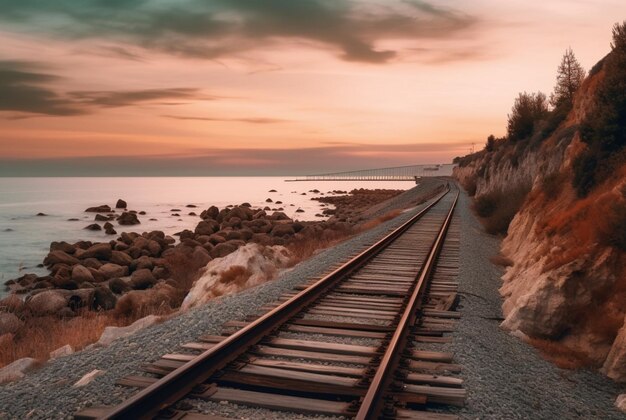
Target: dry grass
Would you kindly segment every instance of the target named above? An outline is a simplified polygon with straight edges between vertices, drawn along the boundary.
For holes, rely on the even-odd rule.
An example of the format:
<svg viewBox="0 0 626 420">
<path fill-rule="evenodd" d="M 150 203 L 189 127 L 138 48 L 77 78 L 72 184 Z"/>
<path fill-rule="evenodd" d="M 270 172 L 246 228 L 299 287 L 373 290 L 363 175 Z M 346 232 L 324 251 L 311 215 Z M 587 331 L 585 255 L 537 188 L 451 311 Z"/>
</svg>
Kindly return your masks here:
<svg viewBox="0 0 626 420">
<path fill-rule="evenodd" d="M 369 220 L 363 223 L 358 227 L 359 231 L 365 231 L 373 228 L 387 221 L 391 220 L 401 214 L 402 214 L 402 209 L 395 209 L 381 216 L 374 219 Z"/>
<path fill-rule="evenodd" d="M 338 231 L 324 231 L 323 235 L 318 235 L 314 237 L 293 241 L 287 244 L 286 247 L 291 253 L 291 260 L 288 266 L 293 266 L 309 258 L 322 250 L 336 245 L 354 236 L 354 233 L 350 230 L 342 230 Z"/>
<path fill-rule="evenodd" d="M 500 234 L 505 235 L 511 222 L 524 203 L 531 187 L 530 185 L 521 185 L 506 191 L 496 191 L 484 194 L 476 198 L 473 206 L 475 211 L 480 218 L 487 232 L 494 235 Z"/>
<path fill-rule="evenodd" d="M 554 364 L 560 368 L 573 370 L 591 366 L 593 365 L 593 361 L 584 353 L 570 349 L 564 345 L 554 341 L 536 338 L 529 338 L 528 342 L 536 348 L 537 348 L 544 359 Z"/>
<path fill-rule="evenodd" d="M 0 349 L 0 368 L 18 359 L 25 357 L 31 357 L 43 361 L 48 360 L 50 352 L 67 344 L 71 345 L 74 350 L 79 350 L 92 343 L 97 341 L 106 326 L 123 326 L 132 323 L 131 319 L 115 317 L 111 312 L 101 313 L 90 311 L 84 311 L 79 317 L 67 319 L 61 319 L 51 316 L 26 319 L 24 324 L 14 336 L 5 338 Z"/>
<path fill-rule="evenodd" d="M 171 277 L 175 280 L 177 286 L 180 290 L 189 291 L 195 282 L 200 276 L 200 269 L 204 267 L 201 261 L 197 261 L 192 258 L 191 254 L 186 255 L 182 253 L 175 253 L 165 258 L 165 264 L 170 273 Z"/>
<path fill-rule="evenodd" d="M 221 273 L 220 277 L 219 282 L 225 284 L 235 284 L 239 286 L 243 286 L 245 284 L 252 274 L 246 267 L 238 265 L 230 267 L 226 270 Z"/>
</svg>

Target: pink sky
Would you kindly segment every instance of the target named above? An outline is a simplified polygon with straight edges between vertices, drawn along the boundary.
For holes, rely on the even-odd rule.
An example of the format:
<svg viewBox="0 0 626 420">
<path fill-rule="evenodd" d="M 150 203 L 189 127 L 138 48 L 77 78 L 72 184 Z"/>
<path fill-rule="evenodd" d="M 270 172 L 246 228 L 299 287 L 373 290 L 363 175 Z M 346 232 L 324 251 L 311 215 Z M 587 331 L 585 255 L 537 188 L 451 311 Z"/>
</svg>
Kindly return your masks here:
<svg viewBox="0 0 626 420">
<path fill-rule="evenodd" d="M 239 167 L 242 173 L 288 173 L 450 161 L 453 157 L 467 153 L 473 142 L 480 148 L 488 134 L 504 135 L 507 114 L 518 91 L 552 91 L 557 66 L 564 51 L 570 46 L 587 70 L 608 52 L 612 25 L 626 17 L 626 4 L 622 1 L 436 1 L 404 1 L 254 0 L 200 2 L 186 1 L 137 1 L 118 9 L 93 0 L 76 3 L 60 0 L 45 7 L 31 0 L 9 6 L 0 4 L 0 162 L 5 168 L 0 175 L 45 173 L 51 166 L 71 166 L 78 156 L 101 164 L 132 165 L 133 160 L 150 158 L 170 174 L 201 156 L 214 168 Z M 90 174 L 88 164 L 81 173 Z"/>
</svg>

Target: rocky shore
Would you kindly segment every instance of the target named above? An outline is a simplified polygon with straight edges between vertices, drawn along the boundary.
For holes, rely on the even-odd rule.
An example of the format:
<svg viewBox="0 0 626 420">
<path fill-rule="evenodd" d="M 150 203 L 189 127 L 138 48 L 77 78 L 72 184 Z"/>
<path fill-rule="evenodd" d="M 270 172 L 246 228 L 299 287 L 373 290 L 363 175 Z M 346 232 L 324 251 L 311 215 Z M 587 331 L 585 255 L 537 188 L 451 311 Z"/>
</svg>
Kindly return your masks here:
<svg viewBox="0 0 626 420">
<path fill-rule="evenodd" d="M 382 203 L 404 192 L 400 190 L 358 190 L 348 194 L 340 190 L 322 199 L 335 208 L 326 207 L 328 220 L 300 222 L 289 217 L 280 208 L 254 208 L 248 203 L 220 208 L 215 206 L 199 211 L 192 204 L 185 207 L 200 219 L 194 228 L 167 235 L 162 231 L 140 232 L 123 232 L 116 238 L 106 242 L 79 241 L 74 243 L 52 242 L 43 263 L 50 273 L 46 275 L 27 274 L 4 283 L 12 293 L 0 302 L 0 342 L 5 346 L 19 347 L 29 340 L 29 331 L 37 319 L 65 321 L 83 316 L 87 313 L 108 314 L 118 327 L 127 325 L 148 314 L 168 314 L 178 309 L 196 281 L 211 263 L 210 273 L 216 273 L 216 267 L 222 267 L 210 282 L 219 284 L 212 291 L 194 292 L 195 304 L 206 301 L 220 290 L 219 295 L 233 293 L 272 279 L 280 269 L 291 266 L 313 254 L 317 249 L 331 245 L 356 233 L 355 225 L 364 219 L 358 215 L 372 205 Z M 105 235 L 116 234 L 115 226 L 140 225 L 141 211 L 128 210 L 128 203 L 120 198 L 114 207 L 103 205 L 86 208 L 85 213 L 95 213 L 94 222 L 87 229 L 104 231 Z M 252 261 L 270 253 L 281 256 L 280 262 L 275 258 L 264 263 L 263 277 L 258 275 L 259 267 Z M 236 276 L 229 270 L 230 265 L 247 268 Z M 3 355 L 4 365 L 17 357 Z M 322 195 L 318 190 L 312 190 L 313 195 Z M 236 257 L 222 261 L 232 253 Z M 182 212 L 182 206 L 171 211 Z"/>
</svg>

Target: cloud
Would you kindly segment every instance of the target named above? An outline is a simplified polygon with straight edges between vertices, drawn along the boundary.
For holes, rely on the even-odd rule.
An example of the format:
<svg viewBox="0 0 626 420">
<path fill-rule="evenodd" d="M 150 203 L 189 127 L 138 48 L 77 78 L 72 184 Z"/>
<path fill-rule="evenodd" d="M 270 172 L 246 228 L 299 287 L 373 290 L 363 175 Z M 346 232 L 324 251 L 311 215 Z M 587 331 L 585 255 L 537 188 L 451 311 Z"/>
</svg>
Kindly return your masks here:
<svg viewBox="0 0 626 420">
<path fill-rule="evenodd" d="M 62 93 L 52 86 L 60 77 L 46 72 L 46 68 L 38 63 L 18 61 L 0 61 L 0 112 L 8 112 L 19 113 L 9 115 L 8 119 L 18 119 L 36 115 L 65 116 L 83 115 L 95 112 L 99 108 L 108 108 L 121 107 L 166 100 L 215 100 L 219 97 L 205 95 L 200 90 L 192 88 L 172 88 L 123 91 L 83 91 Z M 182 102 L 169 103 L 160 101 L 158 105 L 178 104 Z"/>
<path fill-rule="evenodd" d="M 56 76 L 41 72 L 41 66 L 35 63 L 31 63 L 11 61 L 0 61 L 0 111 L 10 111 L 32 113 L 63 116 L 84 114 L 84 111 L 45 85 L 59 79 Z"/>
<path fill-rule="evenodd" d="M 289 120 L 270 118 L 228 118 L 206 117 L 192 117 L 188 116 L 166 115 L 162 115 L 162 117 L 167 118 L 179 120 L 192 120 L 196 121 L 217 122 L 240 122 L 254 124 L 276 124 L 289 122 Z"/>
<path fill-rule="evenodd" d="M 156 2 L 141 0 L 82 0 L 78 2 L 67 0 L 44 1 L 40 0 L 0 0 L 0 20 L 9 28 L 73 39 L 95 39 L 118 42 L 121 49 L 112 51 L 125 56 L 124 44 L 190 57 L 210 59 L 234 55 L 253 50 L 262 50 L 287 42 L 307 41 L 325 48 L 331 48 L 342 60 L 385 64 L 401 52 L 390 48 L 382 49 L 378 46 L 382 41 L 400 39 L 418 41 L 435 38 L 449 38 L 477 24 L 477 18 L 453 10 L 441 8 L 422 0 L 363 1 L 349 0 L 216 0 L 209 1 L 191 0 L 167 0 Z"/>
<path fill-rule="evenodd" d="M 83 105 L 107 108 L 129 106 L 151 101 L 167 99 L 182 99 L 193 100 L 201 98 L 205 100 L 210 99 L 212 100 L 216 98 L 206 96 L 201 97 L 198 89 L 186 88 L 172 88 L 168 89 L 154 89 L 127 91 L 92 91 L 70 92 L 69 95 Z"/>
</svg>

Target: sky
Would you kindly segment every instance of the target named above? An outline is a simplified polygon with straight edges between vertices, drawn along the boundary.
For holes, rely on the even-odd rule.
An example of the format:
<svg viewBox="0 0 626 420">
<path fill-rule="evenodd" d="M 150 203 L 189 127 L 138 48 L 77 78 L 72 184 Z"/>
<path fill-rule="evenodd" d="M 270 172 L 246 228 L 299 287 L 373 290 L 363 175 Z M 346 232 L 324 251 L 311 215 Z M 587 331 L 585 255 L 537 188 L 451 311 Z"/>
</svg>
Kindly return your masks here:
<svg viewBox="0 0 626 420">
<path fill-rule="evenodd" d="M 626 3 L 622 0 L 429 0 L 0 0 L 0 176 L 91 175 L 291 175 L 430 163 L 445 163 L 482 145 L 489 134 L 503 135 L 512 102 L 520 91 L 552 91 L 559 61 L 569 46 L 587 70 L 609 52 L 612 24 L 626 19 Z"/>
</svg>

